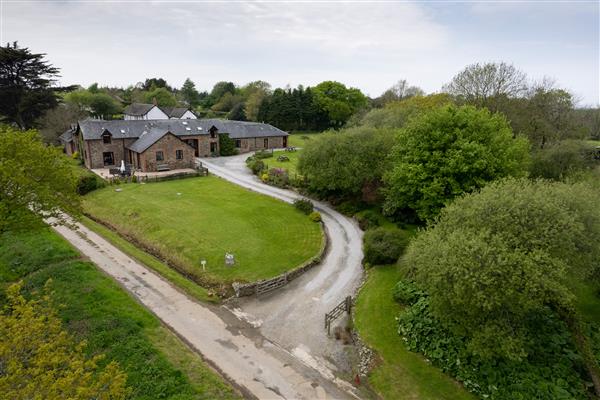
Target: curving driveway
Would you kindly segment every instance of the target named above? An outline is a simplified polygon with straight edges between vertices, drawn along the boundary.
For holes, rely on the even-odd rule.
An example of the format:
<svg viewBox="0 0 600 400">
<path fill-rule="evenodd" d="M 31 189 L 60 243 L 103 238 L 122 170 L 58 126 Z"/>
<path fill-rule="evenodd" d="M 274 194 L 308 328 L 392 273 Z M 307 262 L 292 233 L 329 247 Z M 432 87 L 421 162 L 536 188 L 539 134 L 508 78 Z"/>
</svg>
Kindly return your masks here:
<svg viewBox="0 0 600 400">
<path fill-rule="evenodd" d="M 338 341 L 327 336 L 324 326 L 324 315 L 349 295 L 354 295 L 362 279 L 362 232 L 354 221 L 342 215 L 323 202 L 313 201 L 315 207 L 320 213 L 329 238 L 329 250 L 321 263 L 292 282 L 284 288 L 259 297 L 248 297 L 234 300 L 228 307 L 239 317 L 259 328 L 265 337 L 285 348 L 332 380 L 335 372 L 349 372 L 353 349 L 346 348 Z M 263 183 L 249 171 L 245 164 L 245 160 L 250 154 L 237 155 L 239 156 L 200 159 L 203 164 L 215 175 L 251 190 L 277 198 L 290 203 L 301 196 L 293 191 L 276 188 Z"/>
</svg>

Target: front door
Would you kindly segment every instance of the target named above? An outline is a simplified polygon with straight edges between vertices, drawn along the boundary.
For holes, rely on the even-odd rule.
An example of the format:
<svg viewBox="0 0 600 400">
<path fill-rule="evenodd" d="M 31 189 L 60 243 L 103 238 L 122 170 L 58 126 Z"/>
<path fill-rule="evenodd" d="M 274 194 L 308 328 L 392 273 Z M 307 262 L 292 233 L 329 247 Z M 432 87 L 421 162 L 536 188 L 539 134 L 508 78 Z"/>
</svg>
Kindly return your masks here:
<svg viewBox="0 0 600 400">
<path fill-rule="evenodd" d="M 212 142 L 210 145 L 210 149 L 211 153 L 217 153 L 217 144 L 216 142 Z"/>
<path fill-rule="evenodd" d="M 264 141 L 264 147 L 265 149 L 268 148 L 268 138 L 265 138 Z"/>
<path fill-rule="evenodd" d="M 284 136 L 283 139 L 283 147 L 286 148 L 287 148 L 287 137 Z"/>
</svg>

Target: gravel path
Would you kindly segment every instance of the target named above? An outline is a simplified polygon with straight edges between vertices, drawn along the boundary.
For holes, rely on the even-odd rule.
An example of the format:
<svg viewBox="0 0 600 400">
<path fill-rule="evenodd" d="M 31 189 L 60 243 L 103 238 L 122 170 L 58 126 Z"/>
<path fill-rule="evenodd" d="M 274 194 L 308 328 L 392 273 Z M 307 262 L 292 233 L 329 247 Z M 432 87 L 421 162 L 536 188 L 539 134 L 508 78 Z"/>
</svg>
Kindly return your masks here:
<svg viewBox="0 0 600 400">
<path fill-rule="evenodd" d="M 236 384 L 246 398 L 273 399 L 339 399 L 352 398 L 350 384 L 333 379 L 315 368 L 304 360 L 300 360 L 288 351 L 264 337 L 255 327 L 237 318 L 223 307 L 205 305 L 192 300 L 177 290 L 169 283 L 119 250 L 101 237 L 80 224 L 74 224 L 75 228 L 64 226 L 54 226 L 55 230 L 65 238 L 107 274 L 116 280 L 137 299 L 191 346 L 201 353 L 203 358 Z"/>
<path fill-rule="evenodd" d="M 354 295 L 362 278 L 362 233 L 355 222 L 337 212 L 325 203 L 313 201 L 315 207 L 321 214 L 330 242 L 329 250 L 322 263 L 295 280 L 284 288 L 263 296 L 237 299 L 229 306 L 239 317 L 255 325 L 265 337 L 277 343 L 308 364 L 319 370 L 326 376 L 332 376 L 337 372 L 348 372 L 351 362 L 353 349 L 328 336 L 324 328 L 324 315 L 349 295 Z M 200 159 L 210 172 L 243 187 L 289 202 L 301 196 L 292 191 L 277 188 L 264 184 L 247 169 L 245 161 L 249 154 L 237 155 L 239 156 Z M 344 324 L 343 319 L 337 323 Z"/>
</svg>

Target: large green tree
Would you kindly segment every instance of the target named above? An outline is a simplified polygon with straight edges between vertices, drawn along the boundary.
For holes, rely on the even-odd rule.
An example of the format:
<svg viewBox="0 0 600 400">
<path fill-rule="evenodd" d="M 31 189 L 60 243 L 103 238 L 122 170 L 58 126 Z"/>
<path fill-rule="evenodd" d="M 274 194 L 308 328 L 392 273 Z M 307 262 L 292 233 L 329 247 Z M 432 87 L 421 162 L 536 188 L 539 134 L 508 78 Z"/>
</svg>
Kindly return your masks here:
<svg viewBox="0 0 600 400">
<path fill-rule="evenodd" d="M 346 123 L 351 116 L 360 109 L 367 105 L 367 98 L 358 88 L 348 88 L 340 82 L 332 81 L 324 81 L 313 88 L 316 100 L 319 105 L 327 114 L 329 118 L 331 126 L 335 127 L 339 127 Z"/>
<path fill-rule="evenodd" d="M 194 82 L 189 78 L 187 78 L 181 88 L 180 93 L 183 99 L 188 105 L 190 107 L 194 108 L 198 106 L 200 102 L 200 95 L 195 86 Z"/>
<path fill-rule="evenodd" d="M 44 145 L 36 131 L 30 131 L 22 132 L 6 126 L 0 126 L 0 232 L 12 229 L 27 229 L 29 222 L 35 222 L 39 216 L 61 218 L 61 211 L 74 213 L 78 211 L 79 198 L 76 192 L 77 181 L 69 161 L 58 148 Z"/>
<path fill-rule="evenodd" d="M 496 357 L 518 360 L 525 358 L 533 350 L 528 347 L 532 333 L 527 321 L 530 316 L 550 309 L 561 317 L 570 330 L 598 393 L 600 382 L 597 363 L 581 324 L 576 305 L 575 283 L 598 279 L 600 268 L 600 210 L 597 206 L 598 188 L 586 183 L 570 184 L 511 179 L 489 184 L 479 192 L 460 198 L 444 209 L 436 223 L 411 242 L 404 258 L 413 279 L 429 293 L 432 312 L 458 335 L 467 339 L 470 351 L 482 357 Z"/>
<path fill-rule="evenodd" d="M 32 53 L 28 48 L 20 48 L 15 41 L 12 45 L 8 44 L 4 47 L 0 47 L 0 120 L 18 125 L 22 129 L 30 129 L 36 120 L 48 110 L 54 108 L 58 103 L 57 96 L 52 86 L 58 76 L 59 70 L 44 60 L 45 54 Z"/>
<path fill-rule="evenodd" d="M 371 128 L 353 128 L 337 133 L 327 133 L 316 139 L 309 141 L 299 157 L 298 168 L 299 172 L 306 178 L 308 187 L 312 191 L 323 196 L 337 196 L 343 198 L 361 198 L 369 203 L 378 199 L 378 192 L 381 185 L 382 177 L 385 170 L 386 156 L 393 145 L 394 133 L 389 130 L 378 130 Z"/>
<path fill-rule="evenodd" d="M 390 158 L 391 168 L 384 178 L 386 189 L 384 209 L 389 214 L 413 212 L 422 220 L 433 219 L 448 201 L 464 193 L 473 191 L 496 179 L 508 176 L 522 176 L 526 174 L 529 158 L 529 145 L 526 139 L 513 137 L 511 129 L 503 116 L 469 106 L 458 107 L 449 105 L 430 111 L 408 123 L 399 133 Z"/>
<path fill-rule="evenodd" d="M 157 105 L 162 106 L 169 107 L 173 107 L 177 106 L 177 100 L 173 94 L 167 89 L 163 87 L 160 87 L 146 93 L 144 97 L 146 103 L 152 103 L 156 102 Z"/>
</svg>

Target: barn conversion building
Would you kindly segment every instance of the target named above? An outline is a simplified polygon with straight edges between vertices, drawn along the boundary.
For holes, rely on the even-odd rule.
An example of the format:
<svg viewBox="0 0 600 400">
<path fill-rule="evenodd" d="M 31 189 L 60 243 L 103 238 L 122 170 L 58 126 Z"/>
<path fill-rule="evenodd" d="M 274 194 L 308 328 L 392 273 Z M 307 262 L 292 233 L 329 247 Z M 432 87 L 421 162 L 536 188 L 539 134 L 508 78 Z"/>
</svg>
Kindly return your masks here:
<svg viewBox="0 0 600 400">
<path fill-rule="evenodd" d="M 102 168 L 114 168 L 120 166 L 122 161 L 136 169 L 147 172 L 171 169 L 189 168 L 194 166 L 195 157 L 219 156 L 219 137 L 224 134 L 234 141 L 236 149 L 241 153 L 257 150 L 287 147 L 287 133 L 269 124 L 213 119 L 199 119 L 115 120 L 109 121 L 88 119 L 78 122 L 77 126 L 63 134 L 60 138 L 67 154 L 78 152 L 86 166 L 91 169 Z"/>
</svg>

